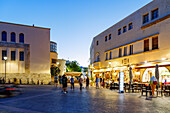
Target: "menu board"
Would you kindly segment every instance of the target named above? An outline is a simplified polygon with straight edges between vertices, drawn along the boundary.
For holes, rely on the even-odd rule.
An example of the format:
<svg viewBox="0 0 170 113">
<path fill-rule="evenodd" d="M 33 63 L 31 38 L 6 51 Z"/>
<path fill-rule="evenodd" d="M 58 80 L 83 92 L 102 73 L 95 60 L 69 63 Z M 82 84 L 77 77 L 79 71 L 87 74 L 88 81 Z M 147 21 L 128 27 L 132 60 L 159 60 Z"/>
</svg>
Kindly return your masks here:
<svg viewBox="0 0 170 113">
<path fill-rule="evenodd" d="M 119 75 L 119 91 L 120 93 L 124 93 L 124 72 L 121 72 L 120 70 Z"/>
</svg>

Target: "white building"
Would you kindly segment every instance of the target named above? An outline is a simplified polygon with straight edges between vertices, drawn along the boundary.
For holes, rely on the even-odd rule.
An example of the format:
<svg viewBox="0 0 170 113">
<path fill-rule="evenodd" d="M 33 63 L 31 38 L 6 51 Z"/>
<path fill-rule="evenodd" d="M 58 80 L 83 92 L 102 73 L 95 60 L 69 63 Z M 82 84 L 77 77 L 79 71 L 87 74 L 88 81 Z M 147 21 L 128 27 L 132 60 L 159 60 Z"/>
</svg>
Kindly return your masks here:
<svg viewBox="0 0 170 113">
<path fill-rule="evenodd" d="M 129 76 L 129 67 L 133 67 L 134 80 L 143 82 L 147 82 L 152 74 L 154 76 L 154 68 L 157 63 L 160 67 L 160 76 L 166 74 L 162 74 L 166 72 L 169 73 L 170 65 L 170 20 L 170 0 L 154 0 L 142 8 L 141 8 L 122 20 L 101 33 L 93 38 L 90 49 L 90 58 L 91 62 L 90 66 L 92 75 L 106 76 L 112 79 L 117 80 L 119 71 L 124 71 L 125 75 L 125 81 L 129 79 L 128 74 Z M 170 81 L 170 77 L 168 80 Z"/>
</svg>

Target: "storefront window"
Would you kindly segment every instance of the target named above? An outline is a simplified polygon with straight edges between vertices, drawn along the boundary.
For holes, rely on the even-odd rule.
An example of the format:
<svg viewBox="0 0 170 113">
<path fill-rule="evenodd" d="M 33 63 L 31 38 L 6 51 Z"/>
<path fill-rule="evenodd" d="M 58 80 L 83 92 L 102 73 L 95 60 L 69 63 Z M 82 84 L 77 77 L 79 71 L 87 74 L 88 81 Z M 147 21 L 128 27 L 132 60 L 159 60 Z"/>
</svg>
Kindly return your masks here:
<svg viewBox="0 0 170 113">
<path fill-rule="evenodd" d="M 170 74 L 169 70 L 165 67 L 159 67 L 159 82 L 163 82 L 164 83 L 166 79 L 168 83 L 169 81 L 170 83 Z M 149 82 L 151 77 L 154 76 L 155 76 L 155 68 L 147 68 L 144 73 L 142 78 L 142 82 Z"/>
</svg>

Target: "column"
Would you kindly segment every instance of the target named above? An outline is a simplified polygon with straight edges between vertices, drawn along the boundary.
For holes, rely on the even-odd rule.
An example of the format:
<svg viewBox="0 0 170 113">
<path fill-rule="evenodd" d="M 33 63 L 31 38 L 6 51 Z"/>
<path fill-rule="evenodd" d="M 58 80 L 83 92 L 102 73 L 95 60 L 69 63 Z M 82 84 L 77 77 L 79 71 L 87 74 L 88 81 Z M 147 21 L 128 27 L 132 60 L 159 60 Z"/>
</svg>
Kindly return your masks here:
<svg viewBox="0 0 170 113">
<path fill-rule="evenodd" d="M 152 50 L 152 38 L 149 38 L 149 50 Z"/>
</svg>

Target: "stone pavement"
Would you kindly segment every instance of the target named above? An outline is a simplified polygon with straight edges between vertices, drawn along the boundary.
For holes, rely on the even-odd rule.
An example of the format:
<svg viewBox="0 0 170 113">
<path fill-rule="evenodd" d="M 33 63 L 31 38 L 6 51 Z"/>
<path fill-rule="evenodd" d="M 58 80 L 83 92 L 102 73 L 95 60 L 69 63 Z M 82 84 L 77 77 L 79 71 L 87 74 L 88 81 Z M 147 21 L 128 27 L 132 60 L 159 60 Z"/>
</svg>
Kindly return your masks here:
<svg viewBox="0 0 170 113">
<path fill-rule="evenodd" d="M 42 113 L 40 112 L 49 113 L 169 113 L 170 111 L 170 97 L 162 97 L 154 98 L 151 100 L 146 100 L 144 95 L 142 98 L 139 93 L 130 93 L 120 94 L 116 92 L 118 91 L 112 91 L 108 89 L 96 89 L 92 87 L 88 89 L 82 89 L 84 90 L 80 91 L 77 85 L 75 89 L 76 90 L 70 90 L 70 86 L 68 90 L 69 94 L 65 94 L 61 93 L 61 89 L 59 88 L 54 88 L 54 86 L 49 86 L 43 85 L 45 86 L 23 86 L 23 93 L 24 94 L 13 97 L 7 98 L 0 98 L 0 113 Z"/>
</svg>

